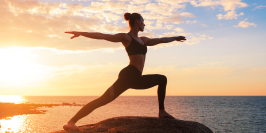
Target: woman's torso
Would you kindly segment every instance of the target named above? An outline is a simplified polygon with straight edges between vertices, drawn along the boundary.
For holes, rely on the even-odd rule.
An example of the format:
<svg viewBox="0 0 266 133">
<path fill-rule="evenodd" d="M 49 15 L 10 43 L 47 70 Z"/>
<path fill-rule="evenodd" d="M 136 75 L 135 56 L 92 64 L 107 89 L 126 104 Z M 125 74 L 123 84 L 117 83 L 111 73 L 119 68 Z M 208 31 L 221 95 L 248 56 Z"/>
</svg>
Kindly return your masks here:
<svg viewBox="0 0 266 133">
<path fill-rule="evenodd" d="M 131 45 L 141 45 L 140 49 L 142 47 L 146 47 L 144 41 L 140 38 L 139 37 L 137 38 L 131 36 L 127 34 L 127 35 L 125 39 L 127 41 L 123 42 L 122 42 L 128 53 L 129 59 L 130 60 L 129 64 L 134 66 L 141 72 L 142 72 L 144 67 L 146 55 L 146 53 L 144 54 L 136 54 L 130 55 L 129 53 L 129 49 L 126 49 Z M 132 51 L 131 53 L 133 53 Z"/>
</svg>

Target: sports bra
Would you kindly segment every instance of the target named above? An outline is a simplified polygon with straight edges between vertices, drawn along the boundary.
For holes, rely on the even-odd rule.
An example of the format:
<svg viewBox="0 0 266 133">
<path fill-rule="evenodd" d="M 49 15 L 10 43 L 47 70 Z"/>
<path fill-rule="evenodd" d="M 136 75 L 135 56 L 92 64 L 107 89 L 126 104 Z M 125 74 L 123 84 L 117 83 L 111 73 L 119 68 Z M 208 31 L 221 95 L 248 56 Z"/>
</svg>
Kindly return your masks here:
<svg viewBox="0 0 266 133">
<path fill-rule="evenodd" d="M 129 34 L 127 33 L 132 39 L 129 46 L 126 48 L 126 50 L 129 56 L 130 55 L 134 55 L 141 54 L 146 55 L 147 51 L 147 47 L 145 43 L 144 44 L 144 45 L 141 44 L 137 41 Z M 144 42 L 142 39 L 141 40 Z"/>
</svg>

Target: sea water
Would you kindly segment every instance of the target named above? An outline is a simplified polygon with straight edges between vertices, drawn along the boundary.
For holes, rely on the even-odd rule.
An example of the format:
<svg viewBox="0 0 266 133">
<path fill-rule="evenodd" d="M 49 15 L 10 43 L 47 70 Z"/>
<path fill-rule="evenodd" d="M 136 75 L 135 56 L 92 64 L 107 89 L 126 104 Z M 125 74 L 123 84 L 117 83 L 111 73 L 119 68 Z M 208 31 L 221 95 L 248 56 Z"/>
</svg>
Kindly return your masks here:
<svg viewBox="0 0 266 133">
<path fill-rule="evenodd" d="M 250 133 L 266 133 L 266 96 L 167 96 L 165 100 L 165 105 L 166 111 L 178 119 L 190 121 L 195 121 L 203 124 L 210 128 L 214 132 Z M 68 120 L 71 119 L 82 106 L 55 106 L 57 107 L 45 108 L 40 109 L 48 111 L 44 114 L 32 114 L 16 116 L 0 120 L 0 133 L 8 131 L 11 132 L 22 132 L 29 133 L 27 132 L 45 133 L 60 130 L 62 130 L 62 126 L 67 123 Z M 95 110 L 90 114 L 77 122 L 77 126 L 96 123 L 109 118 L 121 116 L 141 116 L 158 117 L 158 102 L 156 96 L 121 96 L 112 102 Z M 85 104 L 98 97 L 96 96 L 24 96 L 24 102 L 40 104 L 57 104 L 68 103 Z"/>
</svg>

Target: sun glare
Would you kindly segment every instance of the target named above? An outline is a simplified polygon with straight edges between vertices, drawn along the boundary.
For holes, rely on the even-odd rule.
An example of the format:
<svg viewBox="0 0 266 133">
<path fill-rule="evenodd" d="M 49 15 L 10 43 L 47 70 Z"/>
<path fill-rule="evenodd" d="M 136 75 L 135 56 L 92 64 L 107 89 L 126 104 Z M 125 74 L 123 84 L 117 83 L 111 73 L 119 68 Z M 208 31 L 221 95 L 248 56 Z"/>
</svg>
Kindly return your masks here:
<svg viewBox="0 0 266 133">
<path fill-rule="evenodd" d="M 0 102 L 7 103 L 15 103 L 16 104 L 24 102 L 25 100 L 22 96 L 14 95 L 0 95 Z"/>
<path fill-rule="evenodd" d="M 1 50 L 0 57 L 0 63 L 1 61 L 0 70 L 0 83 L 3 84 L 10 86 L 16 87 L 17 86 L 22 86 L 33 82 L 43 77 L 40 76 L 43 75 L 44 71 L 43 70 L 43 65 L 34 63 L 29 61 L 28 58 L 30 55 L 30 51 L 25 48 L 9 48 L 7 49 Z"/>
</svg>

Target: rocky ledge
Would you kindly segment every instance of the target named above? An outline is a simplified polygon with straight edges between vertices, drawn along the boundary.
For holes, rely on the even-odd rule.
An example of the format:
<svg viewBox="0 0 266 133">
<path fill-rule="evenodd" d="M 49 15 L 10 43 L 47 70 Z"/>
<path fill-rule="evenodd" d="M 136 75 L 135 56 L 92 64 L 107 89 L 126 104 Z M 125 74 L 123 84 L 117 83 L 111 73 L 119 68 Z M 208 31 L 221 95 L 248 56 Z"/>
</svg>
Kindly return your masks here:
<svg viewBox="0 0 266 133">
<path fill-rule="evenodd" d="M 149 117 L 129 116 L 125 116 L 123 117 L 118 117 L 107 119 L 95 124 L 86 125 L 82 126 L 78 126 L 80 131 L 64 131 L 64 130 L 53 132 L 51 133 L 93 133 L 97 132 L 106 133 L 212 133 L 212 132 L 209 128 L 202 124 L 197 122 L 180 120 L 172 119 L 161 118 Z"/>
</svg>

